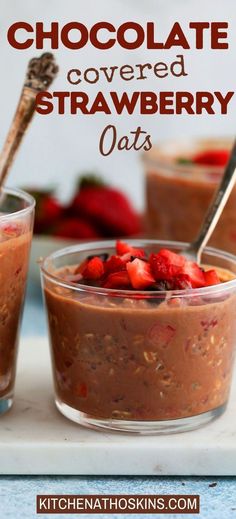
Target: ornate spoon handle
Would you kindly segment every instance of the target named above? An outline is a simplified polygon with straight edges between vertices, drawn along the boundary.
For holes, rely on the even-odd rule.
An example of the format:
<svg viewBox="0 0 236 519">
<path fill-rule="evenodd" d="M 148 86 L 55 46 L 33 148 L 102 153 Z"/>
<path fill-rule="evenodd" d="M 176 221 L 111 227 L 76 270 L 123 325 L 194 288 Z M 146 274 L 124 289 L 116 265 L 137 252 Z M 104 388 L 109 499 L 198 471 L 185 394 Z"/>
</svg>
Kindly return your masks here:
<svg viewBox="0 0 236 519">
<path fill-rule="evenodd" d="M 44 53 L 38 58 L 32 58 L 29 62 L 25 80 L 17 107 L 0 156 L 0 188 L 2 187 L 23 137 L 35 111 L 35 101 L 37 93 L 40 91 L 46 90 L 50 85 L 58 72 L 58 67 L 55 62 L 53 55 L 50 53 Z"/>
</svg>

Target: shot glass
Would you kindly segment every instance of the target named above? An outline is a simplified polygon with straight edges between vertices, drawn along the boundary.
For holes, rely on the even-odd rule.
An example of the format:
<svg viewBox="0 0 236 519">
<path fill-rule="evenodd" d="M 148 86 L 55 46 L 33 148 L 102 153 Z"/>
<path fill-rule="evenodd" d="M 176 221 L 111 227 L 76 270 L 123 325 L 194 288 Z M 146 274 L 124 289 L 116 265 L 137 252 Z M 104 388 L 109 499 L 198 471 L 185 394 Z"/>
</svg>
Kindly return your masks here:
<svg viewBox="0 0 236 519">
<path fill-rule="evenodd" d="M 75 246 L 60 250 L 46 258 L 41 265 L 42 282 L 48 321 L 56 405 L 67 418 L 87 427 L 145 434 L 170 433 L 198 428 L 222 414 L 226 407 L 230 390 L 236 335 L 236 256 L 211 248 L 206 248 L 203 257 L 203 263 L 217 269 L 223 282 L 218 285 L 197 289 L 173 291 L 139 291 L 106 289 L 75 283 L 72 275 L 76 266 L 89 256 L 106 253 L 114 254 L 115 242 L 105 241 Z M 132 246 L 144 248 L 148 254 L 164 247 L 179 253 L 186 244 L 174 242 L 160 242 L 152 240 L 128 240 Z"/>
<path fill-rule="evenodd" d="M 14 189 L 4 189 L 1 191 L 0 198 L 0 277 L 1 281 L 0 300 L 0 415 L 10 408 L 13 402 L 13 398 L 17 356 L 19 334 L 24 298 L 30 248 L 31 243 L 35 203 L 33 198 L 25 192 Z"/>
</svg>

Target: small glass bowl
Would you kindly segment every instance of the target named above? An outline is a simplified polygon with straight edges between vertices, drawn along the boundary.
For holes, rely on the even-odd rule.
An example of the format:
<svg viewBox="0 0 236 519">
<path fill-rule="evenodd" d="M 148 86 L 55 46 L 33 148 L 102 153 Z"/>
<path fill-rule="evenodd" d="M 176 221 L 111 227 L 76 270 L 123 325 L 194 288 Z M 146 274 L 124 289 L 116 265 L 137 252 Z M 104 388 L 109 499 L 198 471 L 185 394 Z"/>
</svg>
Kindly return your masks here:
<svg viewBox="0 0 236 519">
<path fill-rule="evenodd" d="M 59 277 L 69 273 L 88 256 L 105 253 L 114 254 L 115 244 L 112 240 L 75 246 L 60 250 L 47 257 L 41 264 L 42 283 L 47 311 L 56 401 L 57 408 L 68 418 L 87 427 L 146 434 L 179 432 L 197 428 L 222 414 L 226 406 L 230 389 L 236 333 L 236 257 L 212 248 L 206 248 L 203 257 L 203 263 L 222 269 L 221 274 L 230 280 L 218 285 L 205 288 L 177 291 L 147 291 L 113 290 L 77 284 Z M 149 253 L 164 247 L 179 252 L 187 244 L 149 240 L 128 240 L 131 245 L 144 248 Z"/>
<path fill-rule="evenodd" d="M 19 334 L 24 298 L 33 225 L 35 201 L 31 196 L 22 191 L 14 189 L 2 189 L 0 197 L 0 276 L 1 280 L 0 301 L 0 415 L 10 408 L 13 402 L 14 387 Z"/>
<path fill-rule="evenodd" d="M 204 217 L 207 211 L 216 188 L 222 177 L 223 167 L 215 166 L 206 166 L 187 162 L 193 155 L 209 150 L 230 149 L 232 142 L 228 139 L 202 139 L 190 140 L 183 141 L 168 141 L 159 146 L 154 146 L 148 154 L 143 154 L 143 159 L 146 176 L 146 224 L 148 237 L 172 240 L 193 241 L 200 229 Z M 210 241 L 210 245 L 229 252 L 236 255 L 236 185 L 232 191 L 223 213 Z"/>
</svg>

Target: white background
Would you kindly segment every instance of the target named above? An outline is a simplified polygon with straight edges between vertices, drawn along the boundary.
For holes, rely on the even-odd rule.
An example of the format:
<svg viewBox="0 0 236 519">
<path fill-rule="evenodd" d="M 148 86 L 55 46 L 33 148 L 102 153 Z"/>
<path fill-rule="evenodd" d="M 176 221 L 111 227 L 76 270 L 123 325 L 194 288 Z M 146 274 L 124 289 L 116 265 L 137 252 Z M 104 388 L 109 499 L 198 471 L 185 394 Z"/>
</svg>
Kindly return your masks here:
<svg viewBox="0 0 236 519">
<path fill-rule="evenodd" d="M 146 50 L 144 44 L 140 49 L 133 51 L 122 50 L 118 45 L 107 51 L 98 51 L 90 45 L 78 51 L 71 51 L 62 47 L 54 53 L 60 68 L 60 74 L 53 86 L 53 90 L 82 90 L 94 97 L 99 89 L 105 93 L 112 89 L 119 91 L 152 90 L 158 92 L 162 90 L 185 90 L 189 91 L 204 90 L 219 90 L 223 92 L 236 89 L 236 7 L 235 0 L 65 0 L 0 0 L 1 13 L 0 22 L 0 68 L 1 72 L 0 121 L 0 144 L 3 144 L 20 92 L 28 60 L 42 53 L 33 47 L 25 51 L 17 51 L 9 46 L 6 36 L 8 27 L 14 22 L 23 20 L 33 24 L 37 21 L 43 21 L 48 24 L 52 21 L 58 21 L 62 26 L 70 21 L 80 21 L 89 27 L 98 21 L 105 20 L 112 22 L 116 26 L 125 21 L 133 20 L 143 24 L 148 21 L 154 21 L 156 25 L 156 33 L 161 42 L 166 37 L 174 22 L 179 21 L 189 37 L 189 41 L 193 45 L 193 37 L 188 29 L 188 22 L 193 21 L 228 21 L 230 50 L 226 51 L 209 51 L 209 39 L 204 51 L 184 51 L 187 77 L 158 79 L 150 74 L 150 79 L 141 82 L 136 80 L 128 83 L 118 78 L 111 86 L 104 81 L 91 86 L 83 82 L 77 88 L 67 83 L 66 76 L 68 69 L 93 67 L 163 61 L 170 63 L 178 53 L 183 53 L 180 49 L 165 51 Z M 8 183 L 12 185 L 35 185 L 57 184 L 60 191 L 64 196 L 68 195 L 78 174 L 85 170 L 98 170 L 110 183 L 122 187 L 132 198 L 137 207 L 142 208 L 144 198 L 142 166 L 139 153 L 132 151 L 115 152 L 108 157 L 101 157 L 98 148 L 99 136 L 106 124 L 116 124 L 120 137 L 140 125 L 143 129 L 151 133 L 154 142 L 179 136 L 200 135 L 233 135 L 236 129 L 236 98 L 230 103 L 230 111 L 227 116 L 151 115 L 144 116 L 136 115 L 105 116 L 100 114 L 92 116 L 74 115 L 61 116 L 54 114 L 47 116 L 36 115 L 15 162 Z M 45 51 L 50 49 L 45 45 Z"/>
</svg>

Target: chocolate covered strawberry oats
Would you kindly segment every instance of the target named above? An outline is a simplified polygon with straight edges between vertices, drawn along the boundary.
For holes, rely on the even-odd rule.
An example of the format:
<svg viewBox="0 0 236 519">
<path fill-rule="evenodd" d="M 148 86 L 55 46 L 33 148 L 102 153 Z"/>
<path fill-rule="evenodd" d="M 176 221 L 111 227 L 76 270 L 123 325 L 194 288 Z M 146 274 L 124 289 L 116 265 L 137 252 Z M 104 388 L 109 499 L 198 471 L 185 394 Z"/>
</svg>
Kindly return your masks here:
<svg viewBox="0 0 236 519">
<path fill-rule="evenodd" d="M 148 235 L 153 238 L 172 240 L 178 240 L 190 242 L 198 235 L 202 222 L 211 202 L 213 196 L 222 178 L 222 174 L 229 158 L 231 144 L 229 140 L 203 139 L 194 141 L 178 142 L 169 142 L 158 147 L 154 146 L 150 152 L 144 156 L 146 175 L 146 215 Z M 213 233 L 209 243 L 213 246 L 232 253 L 236 255 L 236 187 L 234 186 L 220 219 Z"/>
<path fill-rule="evenodd" d="M 145 433 L 150 432 L 184 430 L 197 427 L 221 414 L 225 408 L 229 395 L 236 330 L 235 316 L 236 290 L 236 258 L 215 250 L 206 249 L 201 266 L 187 260 L 177 252 L 183 248 L 176 243 L 162 243 L 151 241 L 125 243 L 119 240 L 117 243 L 107 242 L 80 246 L 58 252 L 46 259 L 42 266 L 42 273 L 50 336 L 56 399 L 57 407 L 68 417 L 84 425 Z"/>
</svg>

